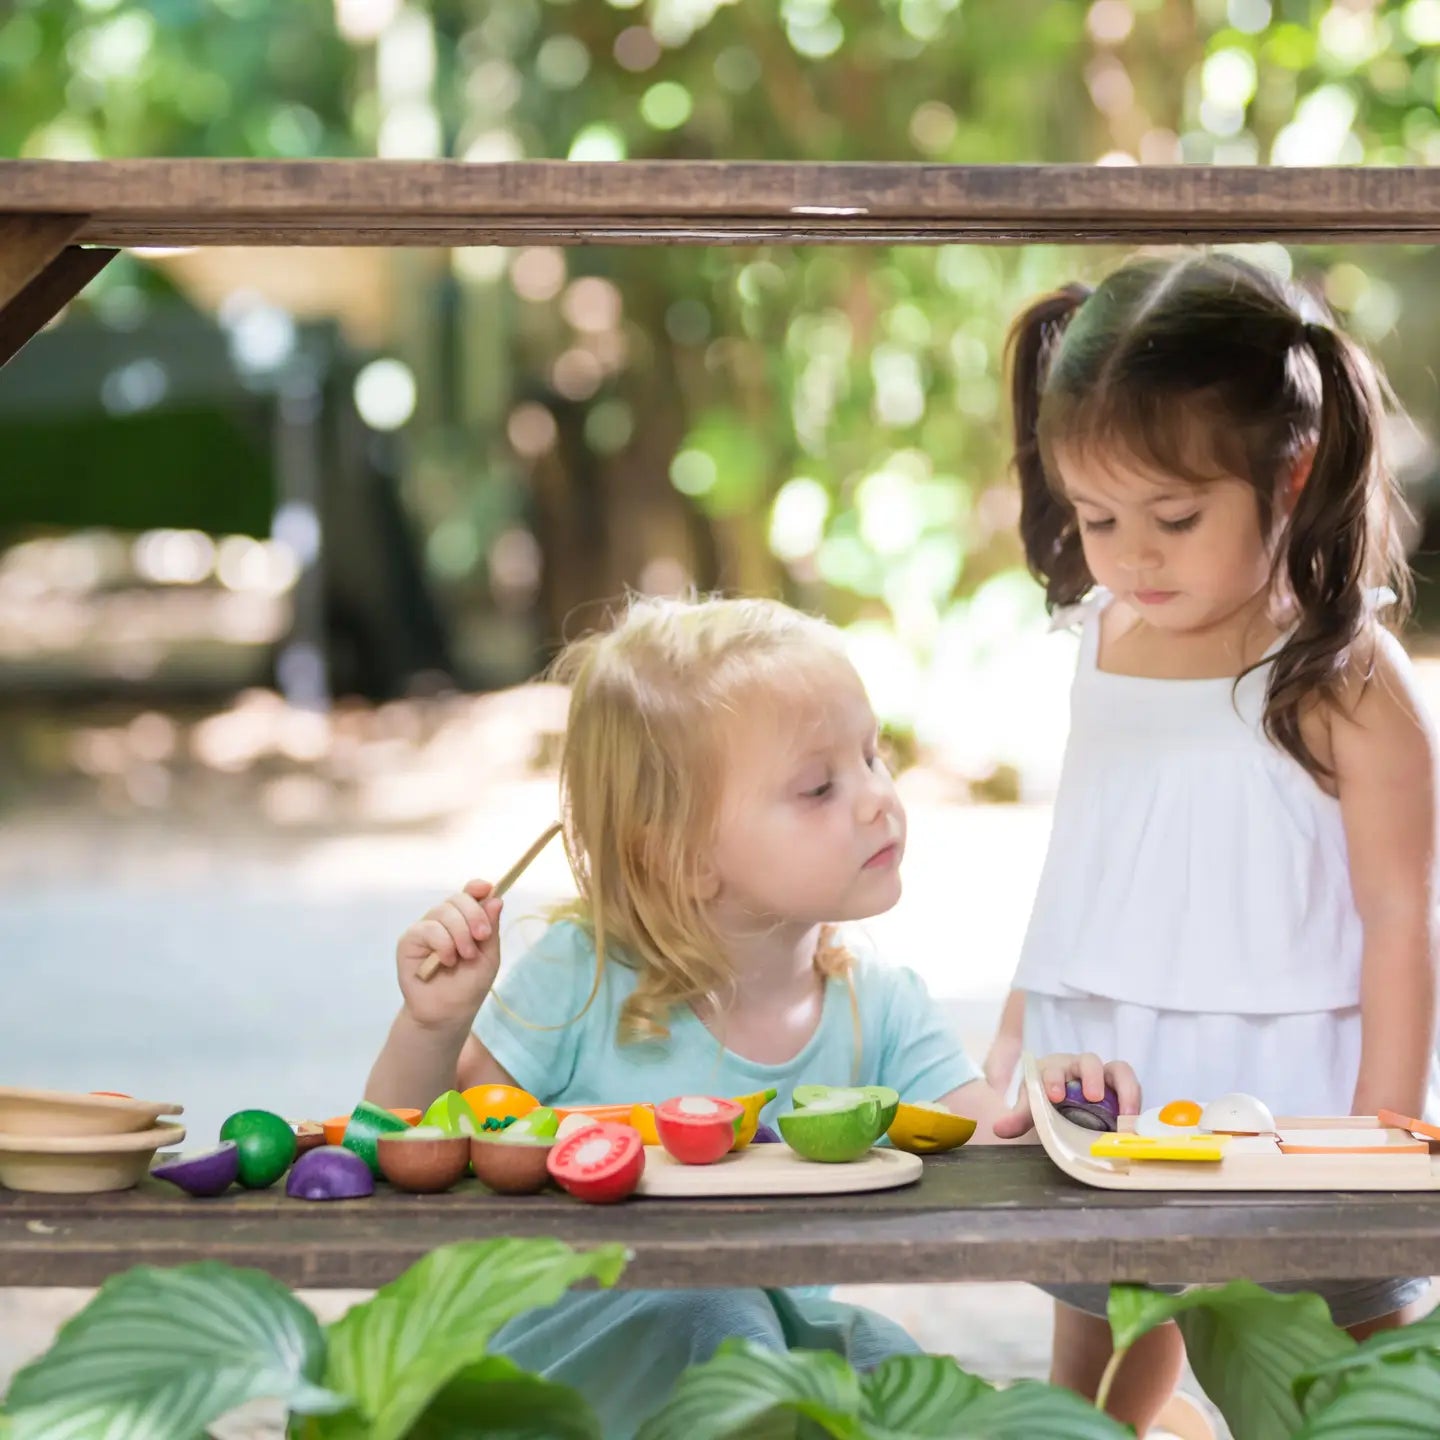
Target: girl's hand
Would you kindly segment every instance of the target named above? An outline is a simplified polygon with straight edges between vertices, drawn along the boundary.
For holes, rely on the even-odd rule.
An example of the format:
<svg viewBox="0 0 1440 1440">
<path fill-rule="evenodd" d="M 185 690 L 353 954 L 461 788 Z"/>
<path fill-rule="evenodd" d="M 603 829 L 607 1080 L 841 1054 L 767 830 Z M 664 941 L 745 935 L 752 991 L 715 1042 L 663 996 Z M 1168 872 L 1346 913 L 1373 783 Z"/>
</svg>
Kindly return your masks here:
<svg viewBox="0 0 1440 1440">
<path fill-rule="evenodd" d="M 1121 1115 L 1139 1114 L 1141 1091 L 1137 1077 L 1128 1063 L 1116 1061 L 1106 1063 L 1093 1053 L 1077 1055 L 1058 1054 L 1045 1057 L 1039 1064 L 1041 1080 L 1048 1098 L 1055 1104 L 1064 1099 L 1067 1081 L 1080 1079 L 1086 1099 L 1100 1100 L 1107 1082 L 1116 1090 Z M 1034 1126 L 1027 1092 L 1022 1089 L 1016 1108 L 994 1120 L 993 1130 L 1000 1139 L 1015 1139 L 1025 1134 Z"/>
<path fill-rule="evenodd" d="M 503 900 L 492 896 L 492 883 L 477 879 L 435 906 L 403 933 L 397 945 L 396 958 L 398 977 L 406 1009 L 416 1023 L 426 1028 L 469 1027 L 493 984 L 500 963 L 499 918 Z M 419 969 L 432 954 L 439 956 L 439 967 L 427 982 L 417 978 Z"/>
</svg>

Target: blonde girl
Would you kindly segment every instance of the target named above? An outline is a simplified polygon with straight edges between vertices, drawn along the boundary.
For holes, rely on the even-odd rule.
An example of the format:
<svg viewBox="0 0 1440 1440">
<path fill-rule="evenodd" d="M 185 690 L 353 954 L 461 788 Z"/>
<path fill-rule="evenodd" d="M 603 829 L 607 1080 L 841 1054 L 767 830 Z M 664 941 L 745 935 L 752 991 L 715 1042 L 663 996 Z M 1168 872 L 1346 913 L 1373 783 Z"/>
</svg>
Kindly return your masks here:
<svg viewBox="0 0 1440 1440">
<path fill-rule="evenodd" d="M 658 1101 L 683 1093 L 742 1094 L 773 1086 L 778 1092 L 762 1119 L 789 1108 L 796 1083 L 889 1085 L 907 1100 L 940 1102 L 978 1119 L 981 1143 L 1021 1135 L 1030 1123 L 981 1080 L 912 970 L 883 966 L 845 925 L 888 910 L 899 899 L 906 816 L 877 747 L 876 718 L 834 628 L 771 601 L 714 599 L 695 602 L 636 600 L 612 629 L 569 646 L 554 671 L 572 690 L 561 772 L 561 816 L 579 900 L 510 968 L 487 1003 L 499 966 L 499 903 L 482 880 L 443 901 L 401 936 L 396 960 L 404 1004 L 368 1082 L 367 1096 L 386 1105 L 424 1105 L 443 1089 L 495 1082 L 519 1085 L 550 1105 Z M 836 1349 L 862 1367 L 915 1344 L 883 1317 L 811 1292 L 751 1289 L 577 1296 L 503 1331 L 499 1347 L 520 1364 L 581 1389 L 600 1413 L 607 1436 L 629 1436 L 663 1400 L 679 1372 L 733 1335 L 768 1345 Z M 1097 1058 L 1055 1056 L 1047 1064 L 1055 1095 L 1076 1075 L 1098 1096 L 1105 1079 Z M 1108 1067 L 1131 1109 L 1138 1098 L 1127 1066 Z M 443 966 L 428 984 L 416 972 L 433 951 Z"/>
</svg>

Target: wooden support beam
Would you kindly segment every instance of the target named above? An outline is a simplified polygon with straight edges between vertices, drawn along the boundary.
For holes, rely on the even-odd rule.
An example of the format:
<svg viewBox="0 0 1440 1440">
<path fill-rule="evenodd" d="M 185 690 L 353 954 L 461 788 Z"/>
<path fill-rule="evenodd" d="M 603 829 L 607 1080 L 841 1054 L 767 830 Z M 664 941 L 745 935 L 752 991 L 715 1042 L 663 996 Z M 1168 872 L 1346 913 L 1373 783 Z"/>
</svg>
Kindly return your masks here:
<svg viewBox="0 0 1440 1440">
<path fill-rule="evenodd" d="M 72 214 L 0 214 L 0 310 L 2 310 L 72 242 L 86 222 L 87 216 Z"/>
<path fill-rule="evenodd" d="M 84 248 L 68 243 L 87 223 L 84 215 L 0 215 L 0 365 L 4 364 L 61 311 L 118 252 L 112 248 Z"/>
</svg>

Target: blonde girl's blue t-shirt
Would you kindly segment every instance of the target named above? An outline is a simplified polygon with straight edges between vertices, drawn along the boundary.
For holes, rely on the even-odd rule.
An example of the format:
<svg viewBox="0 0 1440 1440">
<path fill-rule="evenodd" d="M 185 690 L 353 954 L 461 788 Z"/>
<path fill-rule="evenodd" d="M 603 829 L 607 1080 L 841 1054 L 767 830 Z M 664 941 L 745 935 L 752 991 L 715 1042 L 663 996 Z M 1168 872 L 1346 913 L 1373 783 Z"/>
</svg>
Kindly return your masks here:
<svg viewBox="0 0 1440 1440">
<path fill-rule="evenodd" d="M 607 961 L 593 1003 L 580 1015 L 595 979 L 594 940 L 580 926 L 564 921 L 554 925 L 502 975 L 495 992 L 514 1017 L 491 998 L 482 1006 L 475 1029 L 488 1051 L 519 1085 L 546 1104 L 572 1106 L 662 1101 L 687 1092 L 738 1096 L 774 1086 L 777 1092 L 760 1117 L 773 1126 L 775 1116 L 790 1108 L 795 1085 L 889 1085 L 906 1101 L 934 1101 L 980 1076 L 917 974 L 907 968 L 883 964 L 861 938 L 847 931 L 841 937 L 855 961 L 852 971 L 859 1016 L 859 1041 L 848 985 L 842 978 L 827 981 L 819 1025 L 799 1054 L 779 1065 L 747 1059 L 724 1047 L 687 1006 L 671 1012 L 669 1040 L 621 1044 L 617 1037 L 621 1008 L 636 986 L 637 971 L 618 960 Z"/>
</svg>

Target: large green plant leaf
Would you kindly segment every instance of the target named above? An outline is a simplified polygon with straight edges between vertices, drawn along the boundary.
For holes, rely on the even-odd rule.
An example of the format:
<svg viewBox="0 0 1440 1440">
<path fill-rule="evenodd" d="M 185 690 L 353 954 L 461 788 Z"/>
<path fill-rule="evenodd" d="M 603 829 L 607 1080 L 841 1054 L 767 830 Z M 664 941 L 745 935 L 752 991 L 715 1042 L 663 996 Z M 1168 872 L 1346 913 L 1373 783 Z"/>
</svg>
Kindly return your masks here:
<svg viewBox="0 0 1440 1440">
<path fill-rule="evenodd" d="M 1310 1414 L 1303 1425 L 1293 1433 L 1293 1440 L 1433 1440 L 1440 1431 L 1440 1365 L 1432 1355 L 1420 1354 L 1408 1360 L 1374 1363 L 1368 1369 L 1354 1371 L 1338 1394 L 1327 1405 Z"/>
<path fill-rule="evenodd" d="M 639 1440 L 784 1440 L 818 1432 L 842 1440 L 1053 1440 L 1123 1440 L 1130 1432 L 1069 1391 L 1027 1381 L 1000 1391 L 967 1373 L 951 1358 L 908 1354 L 885 1361 L 868 1375 L 858 1378 L 840 1357 L 826 1352 L 777 1353 L 736 1341 L 723 1347 L 714 1359 L 686 1373 L 669 1403 L 641 1429 Z"/>
<path fill-rule="evenodd" d="M 723 1436 L 760 1440 L 786 1440 L 800 1433 L 801 1417 L 815 1421 L 829 1435 L 847 1437 L 864 1435 L 856 1426 L 862 1400 L 860 1382 L 845 1361 L 833 1353 L 796 1350 L 778 1353 L 748 1342 L 732 1341 L 722 1345 L 713 1360 L 692 1367 L 682 1375 L 669 1401 L 643 1425 L 636 1440 L 723 1440 Z"/>
<path fill-rule="evenodd" d="M 1305 1414 L 1309 1415 L 1325 1407 L 1343 1385 L 1360 1377 L 1361 1373 L 1375 1367 L 1384 1367 L 1420 1356 L 1429 1356 L 1434 1363 L 1440 1363 L 1440 1312 L 1410 1325 L 1376 1333 L 1358 1345 L 1314 1366 L 1295 1380 L 1294 1391 Z"/>
<path fill-rule="evenodd" d="M 869 1440 L 947 1440 L 972 1436 L 979 1440 L 1029 1440 L 1042 1435 L 1048 1440 L 1124 1440 L 1131 1432 L 1067 1389 L 1026 1381 L 999 1390 L 962 1369 L 952 1358 L 926 1355 L 906 1355 L 885 1361 L 861 1381 L 864 1400 L 862 1434 Z"/>
<path fill-rule="evenodd" d="M 450 1382 L 485 1358 L 488 1341 L 501 1326 L 523 1312 L 555 1303 L 571 1285 L 588 1278 L 612 1286 L 625 1265 L 625 1248 L 610 1244 L 582 1254 L 555 1240 L 536 1238 L 464 1242 L 439 1248 L 330 1327 L 326 1384 L 354 1401 L 355 1412 L 310 1421 L 304 1434 L 331 1440 L 400 1440 Z"/>
<path fill-rule="evenodd" d="M 950 1358 L 928 1355 L 899 1355 L 883 1362 L 861 1380 L 863 1400 L 862 1413 L 866 1421 L 890 1430 L 921 1435 L 948 1435 L 953 1417 L 993 1388 L 967 1372 Z"/>
<path fill-rule="evenodd" d="M 1354 1350 L 1355 1342 L 1332 1322 L 1325 1302 L 1314 1294 L 1276 1295 L 1242 1279 L 1220 1287 L 1200 1287 L 1174 1296 L 1133 1286 L 1112 1286 L 1108 1312 L 1117 1350 L 1128 1349 L 1140 1336 L 1167 1320 L 1176 1319 L 1183 1335 L 1192 1368 L 1210 1398 L 1222 1412 L 1236 1440 L 1289 1440 L 1302 1421 L 1294 1391 L 1299 1377 L 1331 1359 Z"/>
<path fill-rule="evenodd" d="M 1325 1302 L 1311 1293 L 1282 1297 L 1242 1279 L 1221 1287 L 1203 1287 L 1174 1296 L 1130 1286 L 1112 1287 L 1109 1312 L 1117 1349 L 1127 1348 L 1150 1329 L 1172 1318 L 1179 1324 L 1193 1370 L 1207 1394 L 1220 1409 L 1237 1440 L 1289 1440 L 1302 1420 L 1293 1387 L 1298 1377 L 1316 1365 L 1354 1348 L 1354 1341 L 1332 1323 Z"/>
<path fill-rule="evenodd" d="M 418 1422 L 407 1433 L 407 1440 L 602 1440 L 602 1429 L 596 1416 L 578 1392 L 526 1372 L 504 1357 L 491 1355 L 453 1379 L 428 1406 Z"/>
<path fill-rule="evenodd" d="M 316 1318 L 279 1282 L 264 1273 L 209 1261 L 171 1269 L 138 1267 L 108 1280 L 91 1302 L 62 1328 L 51 1350 L 16 1375 L 6 1401 L 13 1424 L 9 1440 L 192 1440 L 205 1426 L 246 1401 L 274 1397 L 296 1412 L 319 1413 L 342 1409 L 348 1401 L 319 1387 L 324 1365 L 324 1339 Z"/>
<path fill-rule="evenodd" d="M 899 1428 L 865 1432 L 871 1440 L 905 1440 L 921 1436 L 947 1440 L 1033 1440 L 1041 1435 L 1047 1440 L 1130 1440 L 1132 1431 L 1069 1390 L 1034 1381 L 1021 1381 L 1001 1389 L 986 1386 L 963 1408 L 947 1417 L 932 1416 L 926 1428 Z"/>
</svg>

